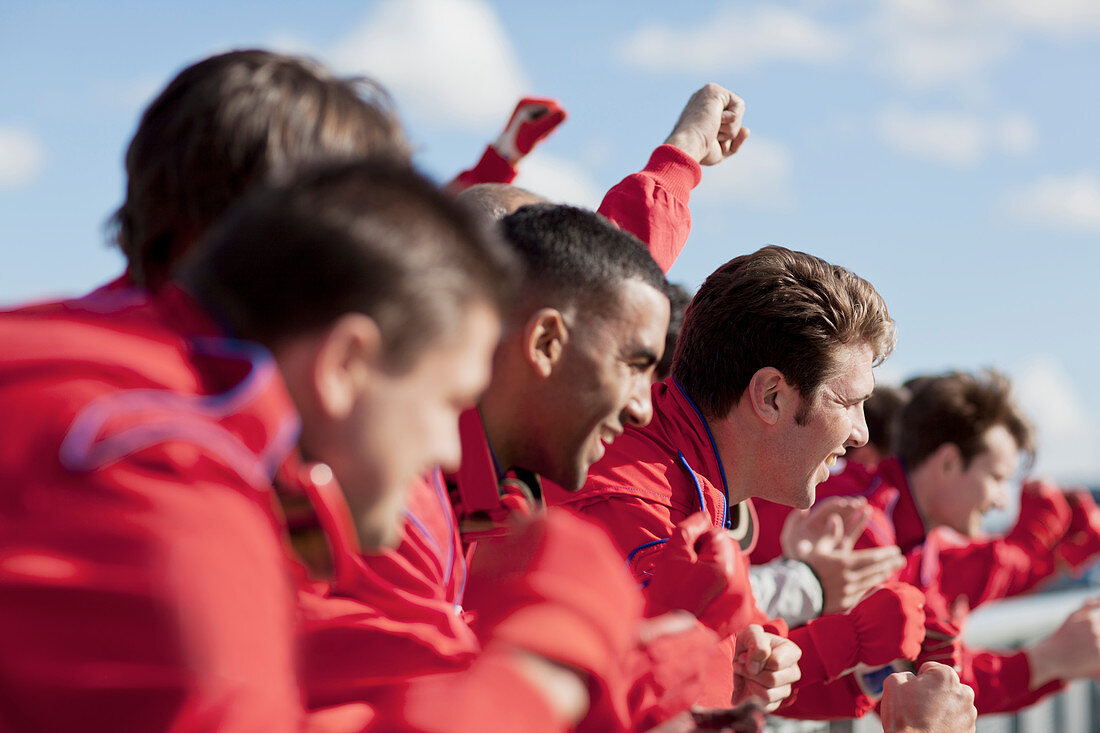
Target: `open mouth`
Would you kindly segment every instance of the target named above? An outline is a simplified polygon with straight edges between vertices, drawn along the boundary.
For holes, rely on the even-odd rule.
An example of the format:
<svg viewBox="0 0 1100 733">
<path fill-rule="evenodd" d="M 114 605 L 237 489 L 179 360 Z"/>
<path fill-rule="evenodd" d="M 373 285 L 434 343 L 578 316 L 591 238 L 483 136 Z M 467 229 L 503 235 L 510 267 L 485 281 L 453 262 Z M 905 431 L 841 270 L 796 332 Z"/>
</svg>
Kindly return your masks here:
<svg viewBox="0 0 1100 733">
<path fill-rule="evenodd" d="M 830 454 L 825 460 L 826 465 L 830 467 L 835 466 L 838 458 L 837 454 Z"/>
</svg>

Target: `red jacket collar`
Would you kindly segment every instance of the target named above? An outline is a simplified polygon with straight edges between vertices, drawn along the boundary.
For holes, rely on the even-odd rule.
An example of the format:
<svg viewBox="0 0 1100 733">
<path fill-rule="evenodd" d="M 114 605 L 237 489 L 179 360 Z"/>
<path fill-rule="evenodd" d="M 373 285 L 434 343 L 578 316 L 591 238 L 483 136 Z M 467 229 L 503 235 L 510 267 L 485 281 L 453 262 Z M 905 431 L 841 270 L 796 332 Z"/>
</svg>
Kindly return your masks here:
<svg viewBox="0 0 1100 733">
<path fill-rule="evenodd" d="M 720 488 L 728 499 L 729 493 L 724 468 L 708 423 L 699 408 L 672 376 L 653 391 L 655 422 L 659 415 L 667 435 L 672 439 L 692 469 L 707 478 L 711 483 Z"/>
<path fill-rule="evenodd" d="M 583 504 L 610 495 L 632 495 L 651 503 L 663 504 L 678 514 L 689 515 L 701 509 L 707 512 L 716 526 L 729 525 L 730 514 L 724 469 L 705 418 L 672 377 L 652 387 L 653 418 L 646 427 L 628 427 L 622 436 L 609 446 L 603 459 L 593 466 L 583 489 L 573 494 L 548 495 L 550 503 Z M 755 540 L 753 509 L 750 502 L 742 502 L 732 511 L 732 524 L 741 530 L 737 539 L 749 552 Z"/>
<path fill-rule="evenodd" d="M 925 541 L 928 533 L 912 494 L 906 470 L 899 458 L 891 457 L 879 463 L 867 492 L 867 499 L 889 516 L 893 524 L 897 543 L 903 553 L 908 553 L 911 549 Z"/>
<path fill-rule="evenodd" d="M 457 473 L 447 476 L 449 483 L 457 487 L 460 516 L 468 516 L 476 512 L 485 512 L 492 515 L 501 509 L 499 489 L 500 472 L 488 441 L 480 414 L 475 407 L 462 413 L 459 419 L 459 427 L 462 456 L 461 465 Z"/>
<path fill-rule="evenodd" d="M 217 454 L 257 488 L 266 490 L 277 469 L 298 439 L 299 419 L 271 353 L 258 344 L 226 338 L 201 308 L 183 290 L 170 285 L 155 296 L 117 281 L 77 300 L 58 303 L 53 310 L 99 327 L 87 331 L 92 352 L 111 351 L 103 368 L 117 367 L 120 372 L 142 374 L 141 386 L 108 393 L 84 407 L 73 421 L 61 449 L 61 461 L 72 470 L 93 470 L 125 453 L 174 437 L 185 439 Z M 103 339 L 117 336 L 119 342 L 104 345 Z"/>
</svg>

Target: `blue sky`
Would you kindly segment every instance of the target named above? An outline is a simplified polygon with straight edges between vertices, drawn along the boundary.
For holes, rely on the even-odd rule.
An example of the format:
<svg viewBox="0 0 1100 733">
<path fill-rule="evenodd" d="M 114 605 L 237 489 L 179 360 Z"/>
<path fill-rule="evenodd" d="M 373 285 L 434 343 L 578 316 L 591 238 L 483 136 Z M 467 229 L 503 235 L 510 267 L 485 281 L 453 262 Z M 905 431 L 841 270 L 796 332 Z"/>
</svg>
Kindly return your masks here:
<svg viewBox="0 0 1100 733">
<path fill-rule="evenodd" d="M 691 92 L 711 80 L 744 96 L 752 137 L 737 157 L 706 173 L 693 199 L 694 233 L 671 278 L 694 286 L 729 257 L 772 242 L 811 252 L 857 271 L 879 287 L 899 325 L 899 349 L 880 370 L 879 381 L 894 382 L 919 372 L 995 366 L 1013 375 L 1021 400 L 1040 428 L 1040 470 L 1061 480 L 1100 483 L 1100 348 L 1096 283 L 1100 262 L 1100 147 L 1094 126 L 1100 117 L 1100 5 L 1093 0 L 809 0 L 785 3 L 727 2 L 534 3 L 481 0 L 390 0 L 302 4 L 285 2 L 87 3 L 7 0 L 0 13 L 0 217 L 4 267 L 0 269 L 0 303 L 84 291 L 120 272 L 122 259 L 107 243 L 103 224 L 122 198 L 122 154 L 143 106 L 182 65 L 232 47 L 261 46 L 313 55 L 345 72 L 372 74 L 393 91 L 424 169 L 442 181 L 473 162 L 503 124 L 516 98 L 526 93 L 558 97 L 571 117 L 524 165 L 518 183 L 561 200 L 593 206 L 607 187 L 643 165 L 651 149 L 662 141 Z"/>
</svg>

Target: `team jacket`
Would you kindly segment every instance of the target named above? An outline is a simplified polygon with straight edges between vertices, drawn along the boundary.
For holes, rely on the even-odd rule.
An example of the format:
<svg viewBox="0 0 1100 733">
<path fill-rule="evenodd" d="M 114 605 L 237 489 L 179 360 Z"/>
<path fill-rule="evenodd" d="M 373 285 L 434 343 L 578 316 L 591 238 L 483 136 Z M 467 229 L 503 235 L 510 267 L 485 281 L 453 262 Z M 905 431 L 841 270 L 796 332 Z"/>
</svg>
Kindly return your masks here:
<svg viewBox="0 0 1100 733">
<path fill-rule="evenodd" d="M 653 420 L 645 427 L 630 426 L 607 450 L 603 458 L 590 469 L 586 484 L 579 493 L 548 495 L 549 502 L 563 504 L 602 524 L 625 555 L 636 578 L 644 584 L 653 557 L 659 552 L 677 524 L 702 508 L 716 527 L 728 528 L 748 555 L 759 536 L 751 501 L 729 506 L 724 469 L 706 421 L 695 404 L 671 377 L 652 388 Z M 821 679 L 805 678 L 798 685 L 796 698 L 780 711 L 784 715 L 821 719 L 860 716 L 871 708 L 874 702 L 860 691 L 850 675 L 828 683 Z M 717 705 L 729 700 L 732 692 L 732 655 L 722 673 L 709 676 L 705 703 Z M 742 610 L 737 626 L 755 623 L 786 636 L 786 625 L 768 618 L 754 603 L 751 588 L 743 589 L 750 602 Z M 801 643 L 804 659 L 815 652 L 811 644 Z M 732 651 L 734 638 L 723 640 L 727 653 Z"/>
<path fill-rule="evenodd" d="M 855 546 L 862 548 L 897 544 L 908 560 L 895 578 L 942 596 L 956 626 L 962 624 L 968 611 L 986 602 L 1026 592 L 1057 570 L 1053 555 L 1035 556 L 999 536 L 972 542 L 945 527 L 927 530 L 910 491 L 906 471 L 897 457 L 882 461 L 873 472 L 852 461 L 818 488 L 818 497 L 864 495 L 872 509 L 871 519 Z M 1030 670 L 1025 652 L 1005 653 L 961 646 L 960 679 L 975 690 L 975 704 L 980 714 L 1019 710 L 1063 688 L 1065 683 L 1055 681 L 1031 691 Z M 763 500 L 757 504 L 762 536 L 776 536 L 790 509 Z M 753 562 L 765 562 L 781 553 L 777 543 L 767 547 L 758 546 L 752 556 Z"/>
</svg>

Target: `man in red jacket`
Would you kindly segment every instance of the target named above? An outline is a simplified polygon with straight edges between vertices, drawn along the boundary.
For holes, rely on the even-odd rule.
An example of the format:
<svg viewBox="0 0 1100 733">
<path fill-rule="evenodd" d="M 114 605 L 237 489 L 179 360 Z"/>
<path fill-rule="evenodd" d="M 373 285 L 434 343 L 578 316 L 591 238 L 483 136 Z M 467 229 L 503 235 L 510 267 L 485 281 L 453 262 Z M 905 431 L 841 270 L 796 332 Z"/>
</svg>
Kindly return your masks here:
<svg viewBox="0 0 1100 733">
<path fill-rule="evenodd" d="M 292 585 L 270 491 L 271 478 L 291 452 L 300 431 L 303 448 L 324 461 L 346 489 L 364 544 L 380 545 L 393 536 L 406 484 L 428 463 L 457 461 L 456 410 L 474 400 L 484 383 L 505 293 L 498 284 L 513 271 L 507 252 L 460 219 L 440 193 L 405 170 L 338 170 L 295 191 L 257 201 L 213 240 L 208 257 L 191 266 L 185 278 L 188 293 L 169 285 L 154 299 L 135 289 L 103 290 L 79 300 L 34 306 L 2 316 L 5 496 L 1 513 L 5 538 L 0 578 L 3 588 L 4 724 L 23 729 L 167 729 L 292 730 L 302 718 L 294 664 Z M 340 226 L 348 215 L 377 238 L 363 240 Z M 227 337 L 222 323 L 275 349 Z M 398 444 L 394 428 L 405 424 L 407 440 Z M 404 302 L 399 312 L 378 303 Z"/>
<path fill-rule="evenodd" d="M 687 311 L 673 363 L 673 376 L 653 388 L 654 419 L 648 426 L 630 427 L 592 469 L 582 492 L 557 499 L 604 525 L 628 558 L 637 578 L 646 582 L 651 607 L 683 607 L 693 585 L 727 577 L 728 586 L 714 591 L 712 607 L 692 607 L 722 634 L 769 620 L 756 608 L 745 570 L 718 572 L 708 581 L 705 566 L 718 567 L 701 549 L 698 537 L 687 536 L 676 526 L 700 510 L 710 526 L 727 529 L 751 550 L 753 525 L 746 499 L 762 496 L 795 507 L 811 506 L 816 489 L 846 447 L 867 441 L 862 405 L 875 384 L 871 368 L 893 348 L 893 324 L 880 297 L 867 281 L 817 258 L 773 246 L 727 262 L 706 280 Z M 803 649 L 801 686 L 796 705 L 813 704 L 822 716 L 849 715 L 871 705 L 852 687 L 814 693 L 807 686 L 840 677 L 857 664 L 879 657 L 915 656 L 923 631 L 922 597 L 914 588 L 881 589 L 846 616 L 823 617 L 792 635 Z M 739 674 L 711 681 L 712 701 L 726 699 L 744 683 Z M 734 568 L 748 564 L 740 555 Z M 843 697 L 845 706 L 830 704 Z"/>
<path fill-rule="evenodd" d="M 931 608 L 951 626 L 960 626 L 969 610 L 986 602 L 1026 592 L 1062 568 L 1079 569 L 1100 551 L 1100 514 L 1087 492 L 1064 494 L 1045 482 L 1026 482 L 1021 498 L 1020 520 L 1004 537 L 984 538 L 981 532 L 982 515 L 1007 501 L 1008 482 L 1018 471 L 1021 455 L 1033 454 L 1032 429 L 1013 400 L 1007 379 L 994 372 L 982 374 L 955 373 L 923 379 L 895 422 L 894 454 L 871 471 L 853 462 L 821 487 L 823 496 L 864 496 L 872 514 L 858 543 L 862 547 L 898 545 L 908 558 L 898 578 L 916 585 L 938 600 Z M 1061 688 L 1064 680 L 1093 675 L 1100 667 L 1100 636 L 1094 631 L 1096 607 L 1084 607 L 1049 637 L 1017 653 L 1000 653 L 953 645 L 963 682 L 975 688 L 977 709 L 982 713 L 1018 710 Z M 773 529 L 783 521 L 785 507 L 761 507 L 761 514 Z M 767 553 L 753 557 L 760 562 L 770 558 Z"/>
</svg>

